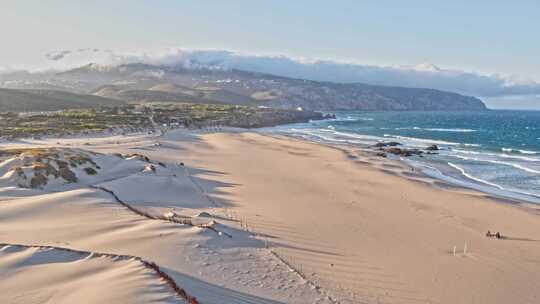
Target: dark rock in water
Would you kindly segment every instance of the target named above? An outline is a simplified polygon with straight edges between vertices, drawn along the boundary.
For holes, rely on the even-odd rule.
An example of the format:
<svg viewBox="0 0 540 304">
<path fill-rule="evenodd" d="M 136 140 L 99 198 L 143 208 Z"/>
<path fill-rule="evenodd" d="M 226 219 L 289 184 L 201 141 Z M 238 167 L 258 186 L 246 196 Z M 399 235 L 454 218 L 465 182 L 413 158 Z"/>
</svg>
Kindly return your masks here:
<svg viewBox="0 0 540 304">
<path fill-rule="evenodd" d="M 375 143 L 374 147 L 393 147 L 401 145 L 399 142 L 380 142 L 376 144 Z"/>
<path fill-rule="evenodd" d="M 385 151 L 389 153 L 397 155 L 402 155 L 400 154 L 404 153 L 404 150 L 403 150 L 399 148 L 391 147 L 393 148 L 386 149 Z"/>
<path fill-rule="evenodd" d="M 386 153 L 382 152 L 378 152 L 377 154 L 376 152 L 376 156 L 386 158 L 387 157 Z"/>
<path fill-rule="evenodd" d="M 440 150 L 438 146 L 436 145 L 432 145 L 428 147 L 425 149 L 428 151 L 436 151 Z"/>
<path fill-rule="evenodd" d="M 388 153 L 405 157 L 409 157 L 415 155 L 416 155 L 420 156 L 423 152 L 417 149 L 405 149 L 394 147 L 392 147 L 385 150 Z"/>
<path fill-rule="evenodd" d="M 324 117 L 324 119 L 336 119 L 336 115 L 334 114 L 325 114 Z"/>
</svg>

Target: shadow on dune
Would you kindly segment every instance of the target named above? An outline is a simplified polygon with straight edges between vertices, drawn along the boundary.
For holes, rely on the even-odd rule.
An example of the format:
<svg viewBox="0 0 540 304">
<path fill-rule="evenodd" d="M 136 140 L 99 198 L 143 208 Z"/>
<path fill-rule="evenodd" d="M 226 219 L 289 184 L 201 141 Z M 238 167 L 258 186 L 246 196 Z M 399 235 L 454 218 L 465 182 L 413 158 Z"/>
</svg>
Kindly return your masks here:
<svg viewBox="0 0 540 304">
<path fill-rule="evenodd" d="M 285 302 L 280 302 L 236 291 L 223 287 L 208 283 L 184 274 L 167 268 L 162 269 L 168 274 L 183 288 L 190 294 L 196 297 L 201 303 L 210 304 L 221 304 L 225 303 L 230 304 L 285 304 Z"/>
<path fill-rule="evenodd" d="M 233 201 L 225 198 L 227 193 L 221 189 L 234 187 L 239 186 L 243 186 L 240 184 L 217 181 L 212 179 L 201 177 L 201 175 L 212 176 L 219 176 L 228 175 L 227 173 L 218 171 L 202 169 L 203 168 L 192 167 L 188 166 L 187 169 L 189 173 L 189 177 L 202 192 L 218 206 L 227 208 L 235 205 Z"/>
<path fill-rule="evenodd" d="M 535 242 L 540 242 L 540 240 L 538 239 L 525 238 L 515 237 L 507 236 L 503 236 L 502 235 L 501 240 L 518 241 Z"/>
<path fill-rule="evenodd" d="M 343 255 L 338 253 L 322 250 L 320 250 L 305 248 L 292 245 L 285 244 L 276 242 L 272 242 L 274 246 L 280 248 L 285 248 L 304 252 L 313 253 L 322 255 L 338 257 L 342 257 Z"/>
<path fill-rule="evenodd" d="M 227 173 L 219 171 L 205 169 L 193 167 L 189 167 L 189 169 L 192 175 L 205 174 L 205 175 L 214 176 L 221 176 L 228 175 Z M 234 185 L 236 184 L 231 184 Z"/>
</svg>

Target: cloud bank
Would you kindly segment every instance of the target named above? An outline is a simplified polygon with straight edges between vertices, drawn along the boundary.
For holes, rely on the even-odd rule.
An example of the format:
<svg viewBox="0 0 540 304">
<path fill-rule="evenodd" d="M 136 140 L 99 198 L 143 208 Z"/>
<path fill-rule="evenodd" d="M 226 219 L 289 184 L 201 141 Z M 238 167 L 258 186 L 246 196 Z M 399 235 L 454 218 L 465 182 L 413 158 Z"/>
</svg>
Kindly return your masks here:
<svg viewBox="0 0 540 304">
<path fill-rule="evenodd" d="M 66 56 L 72 53 L 72 51 L 68 50 L 60 50 L 58 51 L 52 51 L 46 54 L 45 57 L 49 60 L 56 61 L 64 59 Z"/>
<path fill-rule="evenodd" d="M 302 58 L 294 58 L 285 56 L 257 55 L 219 50 L 191 50 L 178 48 L 155 52 L 123 53 L 108 50 L 92 49 L 64 50 L 52 52 L 46 55 L 49 60 L 57 62 L 67 61 L 73 64 L 81 64 L 91 62 L 107 65 L 116 65 L 130 63 L 142 63 L 171 66 L 182 66 L 188 68 L 238 69 L 249 71 L 266 73 L 288 77 L 308 79 L 312 80 L 351 83 L 356 82 L 380 85 L 429 88 L 457 92 L 463 94 L 484 97 L 531 95 L 540 95 L 540 83 L 530 80 L 525 80 L 499 75 L 486 75 L 478 73 L 440 68 L 432 64 L 422 64 L 414 66 L 377 66 L 327 60 L 314 60 Z"/>
</svg>

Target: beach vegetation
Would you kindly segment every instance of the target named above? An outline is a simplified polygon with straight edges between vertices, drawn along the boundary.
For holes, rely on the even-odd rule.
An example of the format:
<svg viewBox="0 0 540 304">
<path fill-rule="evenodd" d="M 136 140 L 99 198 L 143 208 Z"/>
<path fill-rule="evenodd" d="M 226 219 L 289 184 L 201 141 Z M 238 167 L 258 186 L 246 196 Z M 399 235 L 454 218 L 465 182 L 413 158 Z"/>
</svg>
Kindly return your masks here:
<svg viewBox="0 0 540 304">
<path fill-rule="evenodd" d="M 94 168 L 88 167 L 86 168 L 84 168 L 84 172 L 85 170 L 86 174 L 91 175 L 96 175 L 97 173 L 97 172 Z"/>
</svg>

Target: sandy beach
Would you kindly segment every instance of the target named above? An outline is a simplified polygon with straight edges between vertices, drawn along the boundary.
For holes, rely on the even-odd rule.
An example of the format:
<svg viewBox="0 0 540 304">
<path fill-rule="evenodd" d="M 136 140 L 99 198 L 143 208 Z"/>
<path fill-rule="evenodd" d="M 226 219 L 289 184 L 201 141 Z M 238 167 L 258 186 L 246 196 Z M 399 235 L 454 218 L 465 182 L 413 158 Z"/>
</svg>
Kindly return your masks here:
<svg viewBox="0 0 540 304">
<path fill-rule="evenodd" d="M 138 260 L 154 262 L 191 296 L 201 303 L 537 303 L 540 299 L 540 222 L 537 210 L 488 197 L 478 192 L 452 187 L 426 177 L 398 162 L 371 156 L 347 147 L 336 148 L 294 139 L 246 132 L 194 133 L 178 130 L 159 136 L 144 134 L 124 136 L 31 140 L 2 143 L 2 148 L 23 148 L 50 147 L 94 151 L 97 164 L 103 164 L 103 174 L 79 179 L 78 185 L 52 185 L 38 190 L 18 189 L 6 166 L 0 174 L 0 243 L 7 244 L 0 248 L 0 301 L 8 303 L 28 302 L 67 303 L 84 298 L 87 291 L 67 292 L 73 289 L 82 290 L 65 278 L 77 279 L 79 286 L 88 286 L 98 280 L 110 280 L 112 285 L 91 303 L 106 300 L 130 303 L 166 303 L 189 300 L 178 297 L 166 282 Z M 38 268 L 57 275 L 49 291 L 25 282 Z M 111 153 L 142 154 L 152 160 L 152 167 L 142 159 L 125 158 L 114 160 Z M 81 251 L 59 258 L 50 251 L 68 248 Z M 134 260 L 92 255 L 93 252 L 132 256 Z M 487 230 L 503 233 L 504 239 L 486 238 Z M 75 265 L 68 270 L 63 266 L 44 262 L 50 259 Z M 33 245 L 52 246 L 46 250 Z"/>
</svg>

